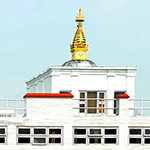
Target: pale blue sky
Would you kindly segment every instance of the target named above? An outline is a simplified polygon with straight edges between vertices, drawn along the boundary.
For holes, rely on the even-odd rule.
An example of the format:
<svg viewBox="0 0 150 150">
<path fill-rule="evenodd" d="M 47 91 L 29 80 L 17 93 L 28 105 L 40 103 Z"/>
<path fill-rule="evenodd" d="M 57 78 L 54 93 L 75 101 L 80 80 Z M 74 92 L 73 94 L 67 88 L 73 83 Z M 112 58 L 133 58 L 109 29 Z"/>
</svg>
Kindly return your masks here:
<svg viewBox="0 0 150 150">
<path fill-rule="evenodd" d="M 150 59 L 150 0 L 61 0 L 0 0 L 0 72 L 1 70 L 0 79 L 0 98 L 21 98 L 27 92 L 25 82 L 26 80 L 31 78 L 35 75 L 46 69 L 52 65 L 60 65 L 71 58 L 70 51 L 70 45 L 72 42 L 76 29 L 75 17 L 76 17 L 79 8 L 82 8 L 86 20 L 83 25 L 83 29 L 89 46 L 88 58 L 94 61 L 99 66 L 136 66 L 139 68 L 137 73 L 136 84 L 136 98 L 150 98 Z"/>
</svg>

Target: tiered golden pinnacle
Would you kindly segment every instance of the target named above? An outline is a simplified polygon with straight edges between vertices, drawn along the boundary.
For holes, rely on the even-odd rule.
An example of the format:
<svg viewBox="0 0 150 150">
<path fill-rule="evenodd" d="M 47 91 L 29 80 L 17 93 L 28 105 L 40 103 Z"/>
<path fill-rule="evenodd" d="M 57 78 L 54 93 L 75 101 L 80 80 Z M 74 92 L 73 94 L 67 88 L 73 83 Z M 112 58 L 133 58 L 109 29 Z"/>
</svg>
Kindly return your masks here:
<svg viewBox="0 0 150 150">
<path fill-rule="evenodd" d="M 86 53 L 88 49 L 88 45 L 86 45 L 86 41 L 83 30 L 82 29 L 82 23 L 80 23 L 84 21 L 84 17 L 81 9 L 80 8 L 78 15 L 76 17 L 76 22 L 79 22 L 77 26 L 77 30 L 74 37 L 72 45 L 70 46 L 72 55 L 72 60 L 87 60 L 87 55 Z"/>
</svg>

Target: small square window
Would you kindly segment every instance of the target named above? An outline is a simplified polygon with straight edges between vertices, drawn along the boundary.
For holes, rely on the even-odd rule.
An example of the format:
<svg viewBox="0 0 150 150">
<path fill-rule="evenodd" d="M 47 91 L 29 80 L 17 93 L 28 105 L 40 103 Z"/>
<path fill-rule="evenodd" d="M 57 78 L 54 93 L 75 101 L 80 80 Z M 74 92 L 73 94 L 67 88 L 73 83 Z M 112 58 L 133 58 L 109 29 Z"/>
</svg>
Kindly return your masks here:
<svg viewBox="0 0 150 150">
<path fill-rule="evenodd" d="M 74 138 L 74 144 L 86 144 L 86 138 Z"/>
<path fill-rule="evenodd" d="M 34 138 L 34 143 L 37 143 L 42 144 L 46 143 L 46 138 Z"/>
<path fill-rule="evenodd" d="M 90 129 L 90 135 L 100 135 L 101 133 L 101 129 Z"/>
<path fill-rule="evenodd" d="M 18 143 L 30 143 L 30 138 L 28 137 L 19 137 L 18 139 Z"/>
<path fill-rule="evenodd" d="M 145 129 L 145 135 L 149 135 L 150 137 L 150 129 Z"/>
<path fill-rule="evenodd" d="M 115 129 L 105 129 L 105 135 L 116 135 L 117 134 L 117 130 Z"/>
<path fill-rule="evenodd" d="M 18 130 L 18 134 L 30 134 L 30 129 L 21 128 L 19 129 Z"/>
<path fill-rule="evenodd" d="M 150 138 L 145 138 L 144 141 L 145 144 L 150 144 Z"/>
<path fill-rule="evenodd" d="M 61 143 L 61 138 L 49 138 L 49 143 Z"/>
<path fill-rule="evenodd" d="M 130 129 L 130 135 L 141 135 L 141 129 Z"/>
<path fill-rule="evenodd" d="M 5 143 L 5 138 L 4 137 L 0 137 L 0 143 Z"/>
<path fill-rule="evenodd" d="M 49 134 L 61 134 L 61 129 L 49 129 Z"/>
<path fill-rule="evenodd" d="M 99 93 L 99 98 L 102 99 L 104 98 L 104 93 Z"/>
<path fill-rule="evenodd" d="M 141 144 L 141 138 L 130 138 L 129 141 L 130 144 Z"/>
<path fill-rule="evenodd" d="M 0 134 L 5 134 L 5 128 L 0 128 Z"/>
<path fill-rule="evenodd" d="M 105 144 L 116 144 L 117 140 L 116 138 L 105 138 L 104 140 Z"/>
<path fill-rule="evenodd" d="M 101 143 L 101 138 L 90 138 L 89 141 L 90 144 L 97 144 Z"/>
<path fill-rule="evenodd" d="M 34 129 L 34 134 L 46 134 L 46 129 Z"/>
<path fill-rule="evenodd" d="M 80 93 L 80 98 L 82 98 L 80 99 L 85 98 L 85 93 Z"/>
<path fill-rule="evenodd" d="M 85 112 L 85 108 L 84 110 L 85 107 L 85 104 L 80 104 L 80 113 Z"/>
<path fill-rule="evenodd" d="M 76 135 L 85 135 L 86 133 L 86 129 L 74 129 L 75 136 Z"/>
</svg>

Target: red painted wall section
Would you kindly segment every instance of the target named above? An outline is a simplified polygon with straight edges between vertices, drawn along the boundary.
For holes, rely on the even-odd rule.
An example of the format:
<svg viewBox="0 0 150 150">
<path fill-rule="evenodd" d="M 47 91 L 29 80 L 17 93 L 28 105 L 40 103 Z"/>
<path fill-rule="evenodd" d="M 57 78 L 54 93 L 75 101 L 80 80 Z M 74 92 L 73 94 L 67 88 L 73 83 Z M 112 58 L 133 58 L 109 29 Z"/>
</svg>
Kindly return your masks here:
<svg viewBox="0 0 150 150">
<path fill-rule="evenodd" d="M 115 97 L 118 99 L 128 98 L 131 97 L 127 94 L 120 94 Z"/>
<path fill-rule="evenodd" d="M 26 96 L 25 94 L 23 98 L 71 98 L 75 97 L 71 94 L 65 93 L 27 93 Z"/>
</svg>

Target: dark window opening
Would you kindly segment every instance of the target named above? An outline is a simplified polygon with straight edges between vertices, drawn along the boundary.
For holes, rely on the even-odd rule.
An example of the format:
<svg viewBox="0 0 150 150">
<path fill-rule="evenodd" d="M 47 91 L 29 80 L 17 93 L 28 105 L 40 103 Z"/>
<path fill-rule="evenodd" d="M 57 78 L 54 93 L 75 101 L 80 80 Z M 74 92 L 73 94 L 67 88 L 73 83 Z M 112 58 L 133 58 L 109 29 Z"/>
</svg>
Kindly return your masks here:
<svg viewBox="0 0 150 150">
<path fill-rule="evenodd" d="M 5 143 L 5 138 L 0 138 L 0 143 Z"/>
<path fill-rule="evenodd" d="M 34 129 L 34 134 L 45 134 L 46 132 L 46 130 L 44 129 Z"/>
<path fill-rule="evenodd" d="M 102 99 L 104 98 L 104 93 L 99 93 L 99 98 Z"/>
<path fill-rule="evenodd" d="M 117 142 L 116 138 L 106 138 L 104 140 L 106 145 L 107 144 L 116 144 L 116 140 Z"/>
<path fill-rule="evenodd" d="M 30 129 L 19 129 L 18 133 L 21 134 L 30 134 Z"/>
<path fill-rule="evenodd" d="M 145 134 L 150 134 L 150 129 L 145 129 Z"/>
<path fill-rule="evenodd" d="M 5 129 L 0 129 L 0 134 L 5 134 Z"/>
<path fill-rule="evenodd" d="M 115 129 L 105 129 L 105 134 L 108 135 L 116 135 L 117 134 L 117 130 Z"/>
<path fill-rule="evenodd" d="M 85 98 L 85 93 L 80 93 L 81 102 L 82 100 L 83 99 Z"/>
<path fill-rule="evenodd" d="M 75 134 L 76 135 L 85 135 L 86 133 L 86 129 L 76 129 L 74 130 Z"/>
<path fill-rule="evenodd" d="M 71 93 L 71 90 L 65 90 L 67 91 L 63 90 L 65 91 L 60 91 L 60 93 L 69 93 L 67 94 Z"/>
<path fill-rule="evenodd" d="M 130 138 L 129 141 L 130 144 L 141 144 L 141 138 Z"/>
<path fill-rule="evenodd" d="M 101 129 L 90 129 L 90 134 L 101 134 Z"/>
<path fill-rule="evenodd" d="M 18 139 L 18 143 L 30 143 L 30 138 L 19 137 Z"/>
<path fill-rule="evenodd" d="M 116 96 L 118 96 L 120 94 L 125 94 L 125 91 L 117 91 L 115 92 L 114 93 L 114 98 L 116 98 Z M 117 108 L 116 110 L 117 105 L 117 101 L 115 100 L 114 101 L 114 106 L 115 110 L 114 108 L 114 114 L 118 113 L 117 112 Z"/>
<path fill-rule="evenodd" d="M 49 129 L 49 134 L 61 134 L 61 129 Z"/>
<path fill-rule="evenodd" d="M 117 91 L 115 92 L 114 93 L 114 97 L 115 99 L 117 95 L 118 96 L 120 94 L 125 94 L 125 91 Z"/>
<path fill-rule="evenodd" d="M 34 138 L 34 143 L 46 143 L 46 139 L 44 138 Z"/>
<path fill-rule="evenodd" d="M 80 104 L 80 111 L 81 113 L 86 111 L 85 110 L 84 107 L 85 109 L 85 104 Z"/>
<path fill-rule="evenodd" d="M 145 144 L 150 144 L 150 138 L 145 138 L 144 141 Z"/>
<path fill-rule="evenodd" d="M 141 135 L 141 129 L 130 129 L 130 134 L 133 135 Z"/>
<path fill-rule="evenodd" d="M 49 143 L 61 143 L 61 138 L 49 138 Z"/>
<path fill-rule="evenodd" d="M 90 138 L 89 140 L 90 144 L 96 144 L 101 143 L 101 138 Z"/>
<path fill-rule="evenodd" d="M 74 138 L 74 143 L 77 144 L 86 144 L 86 138 Z"/>
</svg>

